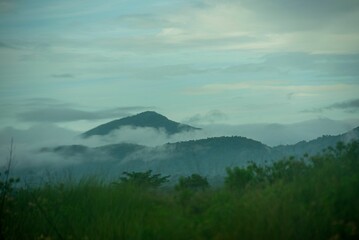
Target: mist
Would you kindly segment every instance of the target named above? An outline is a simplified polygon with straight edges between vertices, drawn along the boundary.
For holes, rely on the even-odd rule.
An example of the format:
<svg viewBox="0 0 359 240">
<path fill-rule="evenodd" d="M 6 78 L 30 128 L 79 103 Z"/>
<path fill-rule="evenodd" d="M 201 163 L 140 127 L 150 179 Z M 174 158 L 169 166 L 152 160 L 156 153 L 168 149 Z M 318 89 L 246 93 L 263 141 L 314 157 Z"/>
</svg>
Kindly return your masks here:
<svg viewBox="0 0 359 240">
<path fill-rule="evenodd" d="M 136 152 L 123 161 L 128 161 L 141 158 L 150 161 L 154 159 L 163 159 L 167 157 L 169 153 L 173 154 L 173 151 L 167 149 L 163 146 L 167 143 L 171 143 L 225 136 L 240 136 L 259 141 L 269 146 L 293 144 L 303 140 L 307 141 L 312 140 L 323 135 L 337 135 L 349 131 L 358 125 L 358 121 L 336 121 L 328 119 L 317 119 L 309 121 L 296 123 L 297 124 L 255 124 L 239 125 L 209 124 L 197 125 L 202 130 L 183 132 L 171 135 L 167 134 L 164 129 L 158 129 L 147 127 L 137 127 L 125 126 L 113 131 L 108 135 L 85 138 L 80 137 L 81 132 L 74 131 L 51 124 L 46 124 L 36 125 L 27 129 L 17 129 L 10 127 L 0 130 L 0 165 L 5 166 L 8 161 L 10 148 L 11 138 L 14 142 L 13 150 L 14 154 L 13 166 L 18 169 L 33 168 L 62 168 L 68 166 L 74 166 L 85 161 L 109 161 L 113 159 L 104 152 L 100 154 L 95 151 L 91 152 L 91 148 L 122 143 L 141 145 L 147 147 Z M 55 148 L 61 146 L 70 146 L 72 145 L 80 145 L 85 147 L 89 153 L 83 155 L 79 154 L 68 156 L 63 156 L 50 151 L 40 151 L 45 148 Z"/>
</svg>

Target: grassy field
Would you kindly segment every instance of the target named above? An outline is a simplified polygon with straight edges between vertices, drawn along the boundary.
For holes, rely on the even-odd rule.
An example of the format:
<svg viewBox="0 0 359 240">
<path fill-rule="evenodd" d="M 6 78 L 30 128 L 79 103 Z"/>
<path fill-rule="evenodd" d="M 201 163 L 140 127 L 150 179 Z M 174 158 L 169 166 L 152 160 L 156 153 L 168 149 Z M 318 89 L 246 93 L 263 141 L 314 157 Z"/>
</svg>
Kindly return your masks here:
<svg viewBox="0 0 359 240">
<path fill-rule="evenodd" d="M 359 239 L 359 142 L 346 145 L 339 144 L 337 149 L 328 151 L 318 156 L 301 159 L 288 159 L 280 161 L 269 167 L 261 167 L 253 164 L 244 169 L 236 168 L 228 169 L 224 185 L 219 188 L 212 188 L 203 182 L 204 178 L 182 178 L 175 188 L 161 188 L 160 184 L 142 184 L 138 181 L 134 181 L 138 175 L 130 175 L 117 184 L 105 183 L 95 178 L 84 179 L 79 182 L 49 183 L 39 187 L 31 187 L 15 188 L 15 182 L 5 184 L 3 179 L 1 197 L 4 201 L 1 211 L 1 238 L 6 239 L 158 239 Z M 148 173 L 142 183 L 150 179 L 161 179 Z"/>
</svg>

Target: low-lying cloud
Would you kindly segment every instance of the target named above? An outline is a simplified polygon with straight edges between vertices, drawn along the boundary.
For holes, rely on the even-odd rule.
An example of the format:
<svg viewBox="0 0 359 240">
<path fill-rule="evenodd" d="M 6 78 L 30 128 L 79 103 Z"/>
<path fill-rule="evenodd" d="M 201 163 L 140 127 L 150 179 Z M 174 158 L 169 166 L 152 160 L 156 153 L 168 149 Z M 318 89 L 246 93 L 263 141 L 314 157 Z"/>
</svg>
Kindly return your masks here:
<svg viewBox="0 0 359 240">
<path fill-rule="evenodd" d="M 348 101 L 336 103 L 331 105 L 325 108 L 328 109 L 336 109 L 353 110 L 359 110 L 359 99 L 353 99 Z"/>
<path fill-rule="evenodd" d="M 97 162 L 110 161 L 114 160 L 111 156 L 106 153 L 96 153 L 92 148 L 113 144 L 127 143 L 146 146 L 126 158 L 126 162 L 135 159 L 144 159 L 150 161 L 154 159 L 163 159 L 168 157 L 168 154 L 175 154 L 175 151 L 169 150 L 163 146 L 167 143 L 172 143 L 184 141 L 203 139 L 211 137 L 230 136 L 241 136 L 250 138 L 261 142 L 270 146 L 275 146 L 281 144 L 293 144 L 303 140 L 311 140 L 326 134 L 337 135 L 346 132 L 359 125 L 359 120 L 348 122 L 344 122 L 327 119 L 318 119 L 316 120 L 287 125 L 275 124 L 229 125 L 214 124 L 200 125 L 203 130 L 184 132 L 172 135 L 168 135 L 164 129 L 145 128 L 138 128 L 127 126 L 118 129 L 105 136 L 93 136 L 85 139 L 80 136 L 80 132 L 73 131 L 58 127 L 52 124 L 43 124 L 35 126 L 25 130 L 10 128 L 0 129 L 0 166 L 4 166 L 8 160 L 10 143 L 12 137 L 14 140 L 15 146 L 14 151 L 15 155 L 14 166 L 21 169 L 26 168 L 65 167 L 80 164 L 86 162 Z M 87 155 L 75 154 L 71 154 L 66 156 L 49 151 L 47 152 L 39 151 L 44 148 L 55 148 L 59 146 L 68 146 L 70 145 L 79 145 L 86 146 L 88 151 Z"/>
<path fill-rule="evenodd" d="M 309 109 L 302 112 L 315 113 L 320 113 L 324 111 L 333 110 L 340 110 L 353 113 L 359 111 L 359 99 L 354 99 L 350 100 L 341 102 L 334 103 L 328 106 L 320 108 L 317 108 Z"/>
<path fill-rule="evenodd" d="M 139 127 L 125 126 L 111 132 L 110 134 L 102 136 L 92 136 L 83 140 L 87 145 L 91 145 L 93 146 L 97 144 L 106 145 L 104 144 L 123 143 L 127 143 L 143 145 L 152 147 L 162 145 L 168 143 L 198 139 L 208 136 L 209 135 L 202 130 L 183 132 L 171 135 L 168 135 L 165 129 L 157 129 L 149 127 Z"/>
<path fill-rule="evenodd" d="M 25 130 L 16 129 L 11 127 L 0 129 L 0 166 L 5 166 L 5 165 L 9 159 L 10 144 L 12 138 L 14 143 L 13 147 L 14 157 L 13 164 L 14 168 L 26 168 L 50 166 L 53 167 L 76 163 L 74 159 L 69 160 L 63 159 L 59 156 L 50 153 L 44 154 L 40 154 L 39 150 L 43 147 L 50 146 L 66 145 L 75 141 L 76 137 L 79 133 L 77 132 L 61 128 L 54 125 L 46 124 L 38 125 Z"/>
<path fill-rule="evenodd" d="M 227 115 L 221 111 L 219 110 L 214 110 L 201 114 L 196 114 L 192 116 L 185 120 L 186 123 L 193 124 L 211 124 L 222 121 L 227 119 Z"/>
</svg>

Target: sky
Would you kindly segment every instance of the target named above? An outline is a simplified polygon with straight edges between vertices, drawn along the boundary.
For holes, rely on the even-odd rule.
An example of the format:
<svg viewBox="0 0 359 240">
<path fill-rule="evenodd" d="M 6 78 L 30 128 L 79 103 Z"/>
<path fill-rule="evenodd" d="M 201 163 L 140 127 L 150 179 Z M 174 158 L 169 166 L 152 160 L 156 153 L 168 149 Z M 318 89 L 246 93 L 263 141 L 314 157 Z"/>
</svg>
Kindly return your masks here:
<svg viewBox="0 0 359 240">
<path fill-rule="evenodd" d="M 24 129 L 34 126 L 50 124 L 78 131 L 84 131 L 104 122 L 148 110 L 154 110 L 174 120 L 194 125 L 209 124 L 294 123 L 316 119 L 330 119 L 338 121 L 359 121 L 359 0 L 190 0 L 186 1 L 174 0 L 110 0 L 106 1 L 82 0 L 0 0 L 0 129 L 8 127 Z"/>
</svg>

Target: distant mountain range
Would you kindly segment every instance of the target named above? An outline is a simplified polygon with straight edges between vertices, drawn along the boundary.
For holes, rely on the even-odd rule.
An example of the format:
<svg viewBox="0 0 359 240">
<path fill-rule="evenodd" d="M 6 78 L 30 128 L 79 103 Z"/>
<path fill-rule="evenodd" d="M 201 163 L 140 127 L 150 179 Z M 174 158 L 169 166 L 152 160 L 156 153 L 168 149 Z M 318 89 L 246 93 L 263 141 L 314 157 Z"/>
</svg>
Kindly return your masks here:
<svg viewBox="0 0 359 240">
<path fill-rule="evenodd" d="M 74 166 L 75 171 L 84 173 L 91 172 L 95 172 L 99 169 L 107 174 L 107 176 L 118 176 L 124 171 L 144 171 L 150 169 L 157 172 L 174 176 L 186 175 L 194 173 L 198 173 L 212 178 L 224 176 L 226 167 L 244 166 L 251 161 L 261 164 L 269 163 L 290 156 L 300 157 L 306 153 L 313 155 L 319 153 L 324 149 L 336 145 L 338 141 L 348 142 L 359 139 L 359 127 L 341 135 L 331 136 L 323 136 L 311 141 L 304 141 L 291 145 L 282 145 L 274 147 L 270 147 L 258 141 L 243 137 L 236 136 L 230 137 L 219 137 L 164 144 L 156 147 L 151 147 L 126 143 L 107 145 L 99 147 L 88 147 L 80 145 L 61 146 L 53 148 L 42 148 L 40 152 L 52 153 L 67 159 L 76 158 L 82 161 Z M 153 127 L 157 129 L 164 128 L 170 134 L 182 131 L 190 131 L 199 129 L 186 125 L 182 125 L 172 121 L 154 112 L 146 112 L 134 116 L 114 121 L 100 126 L 89 131 L 84 134 L 86 137 L 98 134 L 106 134 L 119 127 L 131 124 L 130 126 L 142 126 Z"/>
<path fill-rule="evenodd" d="M 286 155 L 295 156 L 299 157 L 306 153 L 310 155 L 314 155 L 319 153 L 323 150 L 329 147 L 335 147 L 338 142 L 342 142 L 347 143 L 354 140 L 359 140 L 359 127 L 357 127 L 352 130 L 343 134 L 333 136 L 329 135 L 325 135 L 316 139 L 309 141 L 302 141 L 292 145 L 281 145 L 272 148 L 278 151 L 282 152 Z"/>
<path fill-rule="evenodd" d="M 274 146 L 286 144 L 295 144 L 304 140 L 309 141 L 323 135 L 337 135 L 349 131 L 358 126 L 359 121 L 337 121 L 326 118 L 318 118 L 310 120 L 295 123 L 285 124 L 274 124 L 264 123 L 260 124 L 230 125 L 217 125 L 199 126 L 208 131 L 215 131 L 222 132 L 222 134 L 229 135 L 242 136 L 260 141 L 270 146 Z"/>
<path fill-rule="evenodd" d="M 153 111 L 146 111 L 133 116 L 131 116 L 109 122 L 96 127 L 86 132 L 81 135 L 84 139 L 93 136 L 99 135 L 101 136 L 109 134 L 123 127 L 127 126 L 136 128 L 137 127 L 146 127 L 153 128 L 157 130 L 164 130 L 168 135 L 172 135 L 178 133 L 199 130 L 201 128 L 197 128 L 170 120 L 164 116 Z"/>
</svg>

